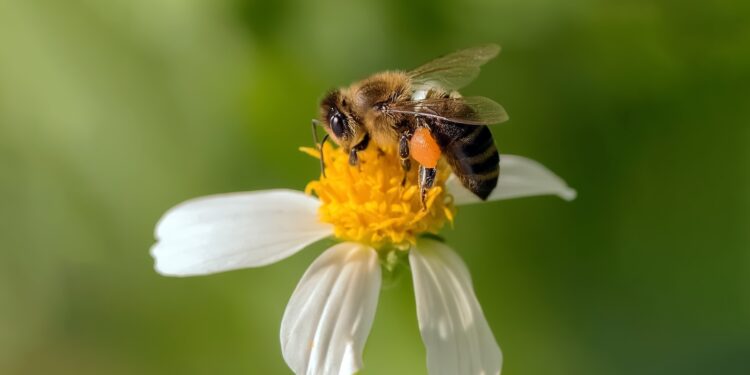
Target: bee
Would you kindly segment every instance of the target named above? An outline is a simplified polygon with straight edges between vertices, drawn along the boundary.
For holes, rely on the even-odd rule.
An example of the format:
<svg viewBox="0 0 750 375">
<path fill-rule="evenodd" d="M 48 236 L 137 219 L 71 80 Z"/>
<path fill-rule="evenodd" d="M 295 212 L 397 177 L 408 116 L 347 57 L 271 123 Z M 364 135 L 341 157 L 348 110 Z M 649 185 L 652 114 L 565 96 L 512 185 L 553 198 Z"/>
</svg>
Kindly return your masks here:
<svg viewBox="0 0 750 375">
<path fill-rule="evenodd" d="M 413 158 L 419 165 L 418 181 L 423 205 L 428 191 L 434 184 L 439 161 L 443 156 L 464 187 L 485 201 L 497 184 L 499 173 L 499 154 L 487 125 L 504 122 L 509 118 L 502 106 L 485 97 L 463 97 L 456 91 L 477 78 L 481 66 L 500 53 L 500 46 L 491 44 L 462 50 L 438 58 L 410 71 L 388 71 L 374 74 L 349 86 L 330 91 L 321 101 L 319 119 L 313 120 L 313 133 L 316 138 L 316 125 L 322 124 L 327 133 L 322 142 L 330 138 L 349 153 L 349 163 L 355 167 L 359 162 L 357 154 L 374 142 L 380 148 L 397 148 L 404 172 L 404 183 Z M 325 166 L 321 158 L 321 170 L 325 176 Z"/>
</svg>

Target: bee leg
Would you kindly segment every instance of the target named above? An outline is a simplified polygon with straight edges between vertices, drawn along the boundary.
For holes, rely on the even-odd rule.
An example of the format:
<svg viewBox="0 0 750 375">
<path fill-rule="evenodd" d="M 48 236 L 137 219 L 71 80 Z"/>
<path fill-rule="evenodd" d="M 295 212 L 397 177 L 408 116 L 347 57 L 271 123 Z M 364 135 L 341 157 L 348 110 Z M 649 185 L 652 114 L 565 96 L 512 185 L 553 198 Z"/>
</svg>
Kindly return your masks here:
<svg viewBox="0 0 750 375">
<path fill-rule="evenodd" d="M 399 156 L 401 160 L 402 170 L 403 168 L 404 173 L 401 185 L 404 186 L 406 182 L 408 172 L 411 167 L 410 153 L 409 146 L 409 142 L 412 134 L 408 131 L 404 131 L 401 135 L 399 143 Z"/>
<path fill-rule="evenodd" d="M 349 164 L 352 166 L 357 166 L 359 162 L 358 152 L 366 149 L 369 144 L 370 139 L 368 134 L 365 134 L 364 138 L 357 144 L 351 148 L 349 155 Z"/>
<path fill-rule="evenodd" d="M 357 166 L 359 162 L 359 161 L 356 148 L 352 148 L 350 151 L 349 156 L 349 164 L 352 166 Z"/>
<path fill-rule="evenodd" d="M 401 165 L 404 173 L 402 179 L 401 186 L 405 186 L 407 180 L 408 174 L 411 168 L 411 160 L 409 159 L 401 159 Z"/>
<path fill-rule="evenodd" d="M 429 189 L 433 186 L 436 176 L 437 168 L 427 168 L 420 164 L 419 171 L 419 183 L 421 195 L 421 200 L 423 209 L 426 209 L 426 196 Z"/>
</svg>

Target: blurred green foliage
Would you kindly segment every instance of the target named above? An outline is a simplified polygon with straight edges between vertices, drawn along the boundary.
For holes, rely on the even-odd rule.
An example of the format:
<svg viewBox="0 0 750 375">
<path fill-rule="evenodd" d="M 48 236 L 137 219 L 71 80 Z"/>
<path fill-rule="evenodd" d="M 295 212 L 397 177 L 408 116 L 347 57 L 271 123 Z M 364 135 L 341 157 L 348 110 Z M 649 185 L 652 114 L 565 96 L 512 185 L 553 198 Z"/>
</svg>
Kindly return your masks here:
<svg viewBox="0 0 750 375">
<path fill-rule="evenodd" d="M 156 275 L 149 254 L 154 224 L 167 208 L 187 198 L 214 193 L 284 187 L 300 189 L 319 172 L 316 162 L 295 149 L 311 143 L 308 125 L 323 91 L 384 69 L 411 68 L 443 53 L 486 42 L 498 42 L 505 50 L 464 93 L 492 97 L 507 107 L 512 121 L 493 130 L 501 151 L 535 158 L 566 179 L 580 194 L 571 204 L 549 196 L 461 208 L 455 228 L 444 233 L 471 269 L 477 293 L 505 355 L 504 374 L 750 374 L 750 1 L 618 1 L 584 0 L 368 2 L 73 0 L 1 0 L 0 9 L 0 374 L 288 374 L 279 350 L 278 330 L 285 303 L 306 267 L 323 248 L 321 244 L 274 266 L 197 278 L 175 279 Z M 418 332 L 409 275 L 383 291 L 365 356 L 365 374 L 422 374 L 427 370 Z"/>
</svg>

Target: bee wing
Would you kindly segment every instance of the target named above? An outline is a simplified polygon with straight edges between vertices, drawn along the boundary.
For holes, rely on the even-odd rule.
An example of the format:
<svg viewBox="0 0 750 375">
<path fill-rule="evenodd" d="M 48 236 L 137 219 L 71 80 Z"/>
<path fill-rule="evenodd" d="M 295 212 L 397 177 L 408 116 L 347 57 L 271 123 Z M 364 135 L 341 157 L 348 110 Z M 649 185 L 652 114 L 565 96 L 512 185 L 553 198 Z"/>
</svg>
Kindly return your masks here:
<svg viewBox="0 0 750 375">
<path fill-rule="evenodd" d="M 480 46 L 461 50 L 436 59 L 421 66 L 407 73 L 411 79 L 414 90 L 428 90 L 433 87 L 437 86 L 448 91 L 460 89 L 472 81 L 478 76 L 480 69 L 479 67 L 499 54 L 500 50 L 500 46 L 493 44 Z"/>
<path fill-rule="evenodd" d="M 430 98 L 422 100 L 399 102 L 390 104 L 386 110 L 388 112 L 440 119 L 444 121 L 468 125 L 489 125 L 503 122 L 508 120 L 508 116 L 504 108 L 499 104 L 488 98 L 478 97 L 443 98 Z"/>
</svg>

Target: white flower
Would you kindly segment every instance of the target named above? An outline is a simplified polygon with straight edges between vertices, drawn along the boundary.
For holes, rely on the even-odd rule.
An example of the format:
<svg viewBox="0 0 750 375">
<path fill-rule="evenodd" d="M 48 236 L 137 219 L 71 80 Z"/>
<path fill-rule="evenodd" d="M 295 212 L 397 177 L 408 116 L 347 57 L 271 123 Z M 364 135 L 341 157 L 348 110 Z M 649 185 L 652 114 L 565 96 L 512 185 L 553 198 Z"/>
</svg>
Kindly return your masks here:
<svg viewBox="0 0 750 375">
<path fill-rule="evenodd" d="M 362 170 L 347 166 L 345 153 L 326 152 L 328 186 L 323 178 L 310 189 L 320 196 L 320 200 L 300 192 L 289 190 L 274 190 L 216 195 L 189 200 L 169 210 L 158 223 L 156 230 L 157 243 L 151 249 L 157 272 L 170 276 L 202 275 L 242 268 L 258 267 L 279 261 L 326 237 L 335 236 L 343 241 L 322 253 L 306 271 L 292 295 L 283 317 L 280 336 L 283 357 L 295 374 L 351 374 L 362 368 L 362 352 L 374 318 L 381 284 L 381 247 L 407 250 L 413 278 L 419 326 L 427 352 L 429 374 L 500 374 L 502 355 L 475 295 L 468 269 L 458 255 L 442 242 L 419 236 L 417 232 L 436 232 L 445 220 L 452 220 L 454 202 L 458 205 L 480 202 L 454 178 L 443 178 L 431 192 L 431 210 L 427 216 L 419 209 L 421 205 L 410 186 L 400 187 L 401 174 L 390 176 L 395 183 L 389 186 L 389 168 L 377 163 L 376 156 L 364 154 Z M 555 194 L 569 201 L 576 195 L 563 181 L 538 163 L 520 156 L 502 155 L 499 182 L 489 201 L 535 195 Z M 363 181 L 366 176 L 384 172 L 389 196 L 381 191 L 373 198 L 366 189 L 386 189 L 375 182 Z M 348 189 L 346 198 L 340 197 L 341 189 Z M 350 189 L 366 196 L 351 196 Z M 392 225 L 384 230 L 382 222 L 388 222 Z M 384 182 L 382 176 L 371 180 Z"/>
</svg>

